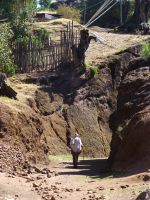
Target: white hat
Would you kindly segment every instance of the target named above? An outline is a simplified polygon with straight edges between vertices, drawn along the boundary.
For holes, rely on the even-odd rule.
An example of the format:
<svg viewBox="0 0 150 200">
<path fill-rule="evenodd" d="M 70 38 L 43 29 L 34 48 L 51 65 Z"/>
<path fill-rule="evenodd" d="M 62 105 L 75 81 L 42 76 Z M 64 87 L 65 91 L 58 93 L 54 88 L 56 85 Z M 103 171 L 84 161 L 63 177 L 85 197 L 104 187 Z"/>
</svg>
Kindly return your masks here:
<svg viewBox="0 0 150 200">
<path fill-rule="evenodd" d="M 75 137 L 78 137 L 80 135 L 77 133 L 75 133 Z"/>
</svg>

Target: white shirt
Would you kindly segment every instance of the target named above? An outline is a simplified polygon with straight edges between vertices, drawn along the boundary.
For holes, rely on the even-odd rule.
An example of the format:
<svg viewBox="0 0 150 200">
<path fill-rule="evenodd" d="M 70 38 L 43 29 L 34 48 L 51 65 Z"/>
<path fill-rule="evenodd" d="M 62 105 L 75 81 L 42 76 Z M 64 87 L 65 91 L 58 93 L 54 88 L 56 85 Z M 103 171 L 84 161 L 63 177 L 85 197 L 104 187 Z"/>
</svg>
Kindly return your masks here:
<svg viewBox="0 0 150 200">
<path fill-rule="evenodd" d="M 81 139 L 77 136 L 73 139 L 72 140 L 70 145 L 73 152 L 80 152 L 82 148 L 82 144 L 83 146 Z"/>
</svg>

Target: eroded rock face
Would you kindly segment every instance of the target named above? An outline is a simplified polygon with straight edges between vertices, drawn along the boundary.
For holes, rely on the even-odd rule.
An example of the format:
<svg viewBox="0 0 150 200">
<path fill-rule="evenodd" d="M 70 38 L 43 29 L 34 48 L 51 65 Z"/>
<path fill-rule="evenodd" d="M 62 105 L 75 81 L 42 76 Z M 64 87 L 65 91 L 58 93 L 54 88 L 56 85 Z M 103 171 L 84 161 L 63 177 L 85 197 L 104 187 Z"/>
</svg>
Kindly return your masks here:
<svg viewBox="0 0 150 200">
<path fill-rule="evenodd" d="M 136 47 L 128 50 L 110 58 L 104 63 L 99 66 L 98 72 L 93 79 L 88 79 L 85 74 L 75 74 L 68 72 L 60 77 L 45 77 L 50 75 L 45 73 L 43 77 L 26 78 L 26 82 L 31 83 L 34 79 L 34 83 L 40 83 L 40 85 L 32 88 L 29 84 L 22 86 L 23 79 L 18 79 L 19 84 L 16 89 L 18 94 L 18 101 L 0 99 L 0 135 L 1 141 L 19 147 L 26 157 L 33 162 L 45 161 L 49 154 L 66 154 L 71 152 L 67 146 L 66 134 L 71 132 L 72 136 L 77 130 L 82 139 L 86 156 L 99 157 L 105 157 L 109 155 L 110 149 L 110 143 L 113 131 L 113 137 L 111 147 L 111 152 L 109 160 L 113 169 L 123 169 L 136 163 L 136 165 L 142 161 L 146 165 L 149 153 L 149 104 L 150 100 L 149 98 L 150 84 L 149 62 L 142 59 L 132 59 L 140 52 L 140 48 Z"/>
<path fill-rule="evenodd" d="M 28 106 L 15 101 L 11 102 L 7 102 L 3 100 L 3 102 L 0 102 L 0 124 L 1 142 L 17 148 L 22 152 L 25 158 L 34 163 L 43 162 L 48 161 L 48 155 L 58 153 L 58 152 L 63 153 L 67 153 L 67 150 L 65 142 L 66 136 L 66 124 L 62 116 L 59 116 L 59 114 L 55 113 L 49 116 L 42 116 L 38 109 L 34 110 Z"/>
<path fill-rule="evenodd" d="M 66 138 L 62 137 L 62 132 L 70 132 L 73 137 L 76 130 L 80 135 L 84 144 L 84 151 L 87 156 L 98 157 L 105 157 L 109 155 L 110 149 L 110 144 L 112 133 L 109 127 L 108 121 L 110 114 L 114 110 L 115 104 L 115 98 L 111 76 L 111 70 L 108 68 L 103 68 L 92 80 L 88 80 L 84 75 L 76 76 L 72 76 L 69 74 L 56 81 L 52 86 L 41 86 L 40 91 L 46 91 L 50 96 L 51 100 L 47 105 L 46 101 L 41 98 L 38 101 L 38 107 L 43 114 L 43 108 L 46 108 L 47 112 L 49 109 L 49 114 L 52 127 L 57 136 L 65 143 L 66 143 Z M 64 126 L 61 125 L 60 119 L 58 122 L 58 117 L 62 119 L 62 122 L 64 122 Z M 56 124 L 53 119 L 55 115 Z M 42 95 L 38 91 L 35 95 L 39 94 Z M 56 129 L 59 125 L 61 128 Z M 62 127 L 66 130 L 62 131 Z M 60 149 L 58 150 L 63 153 Z M 45 102 L 43 107 L 43 102 Z"/>
<path fill-rule="evenodd" d="M 96 75 L 94 79 L 88 81 L 73 93 L 73 97 L 74 99 L 72 103 L 66 110 L 65 116 L 71 133 L 74 133 L 75 130 L 79 132 L 83 141 L 84 145 L 84 150 L 86 155 L 94 157 L 105 157 L 109 155 L 110 149 L 110 144 L 112 133 L 109 127 L 108 121 L 110 114 L 115 108 L 115 102 L 116 98 L 115 97 L 111 75 L 111 70 L 108 68 L 100 69 L 99 74 Z"/>
<path fill-rule="evenodd" d="M 110 161 L 112 165 L 112 169 L 118 170 L 122 170 L 137 169 L 135 170 L 145 169 L 149 168 L 150 164 L 149 156 L 150 152 L 150 67 L 150 63 L 141 59 L 136 59 L 130 63 L 129 67 L 125 74 L 118 90 L 117 105 L 117 109 L 115 113 L 111 117 L 111 126 L 114 132 L 111 149 Z"/>
<path fill-rule="evenodd" d="M 18 97 L 18 101 L 0 99 L 0 136 L 2 141 L 10 144 L 13 146 L 18 146 L 28 160 L 35 162 L 47 160 L 49 154 L 55 155 L 56 154 L 66 154 L 71 152 L 67 146 L 66 135 L 69 132 L 73 136 L 76 130 L 80 135 L 84 145 L 84 151 L 86 156 L 97 157 L 105 157 L 109 155 L 110 149 L 110 144 L 112 133 L 108 123 L 110 114 L 115 110 L 116 101 L 115 92 L 113 85 L 111 70 L 107 67 L 102 67 L 99 72 L 94 78 L 89 80 L 84 74 L 76 75 L 70 74 L 51 80 L 49 77 L 47 85 L 41 85 L 35 88 L 28 84 L 24 86 L 20 85 L 20 79 L 17 87 Z M 30 87 L 26 91 L 25 87 Z"/>
</svg>

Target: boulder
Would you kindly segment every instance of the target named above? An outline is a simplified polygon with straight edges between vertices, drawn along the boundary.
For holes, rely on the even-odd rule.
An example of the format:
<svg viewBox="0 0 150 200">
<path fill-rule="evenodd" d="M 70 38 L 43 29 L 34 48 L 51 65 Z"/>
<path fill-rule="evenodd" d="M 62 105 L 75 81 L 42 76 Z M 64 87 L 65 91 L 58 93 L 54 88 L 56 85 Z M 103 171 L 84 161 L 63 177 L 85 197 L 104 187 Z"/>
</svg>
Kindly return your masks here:
<svg viewBox="0 0 150 200">
<path fill-rule="evenodd" d="M 139 196 L 135 199 L 138 200 L 150 200 L 150 189 L 149 189 L 145 191 L 139 194 Z"/>
</svg>

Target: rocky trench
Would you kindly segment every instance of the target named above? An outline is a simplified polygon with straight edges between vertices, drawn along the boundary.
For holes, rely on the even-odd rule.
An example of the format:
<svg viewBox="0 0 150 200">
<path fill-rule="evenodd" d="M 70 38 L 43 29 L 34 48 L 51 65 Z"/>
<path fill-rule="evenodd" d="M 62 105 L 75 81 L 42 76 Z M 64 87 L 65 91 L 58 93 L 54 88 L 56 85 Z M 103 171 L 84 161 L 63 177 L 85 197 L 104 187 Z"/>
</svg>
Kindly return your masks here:
<svg viewBox="0 0 150 200">
<path fill-rule="evenodd" d="M 24 158 L 35 163 L 47 162 L 48 155 L 68 154 L 70 151 L 66 144 L 66 134 L 74 134 L 75 130 L 79 133 L 83 141 L 85 155 L 92 157 L 108 157 L 110 153 L 109 159 L 112 169 L 120 169 L 130 165 L 130 155 L 133 155 L 135 161 L 140 162 L 141 159 L 145 160 L 148 155 L 149 150 L 148 146 L 149 128 L 149 73 L 150 67 L 147 65 L 150 64 L 139 57 L 141 49 L 141 45 L 137 45 L 106 59 L 106 62 L 100 64 L 98 68 L 98 73 L 90 80 L 88 73 L 75 74 L 71 69 L 60 75 L 56 74 L 39 74 L 33 77 L 33 75 L 28 75 L 23 78 L 18 77 L 17 81 L 22 84 L 38 84 L 38 88 L 33 93 L 32 97 L 28 97 L 28 90 L 26 93 L 25 103 L 20 103 L 19 96 L 17 101 L 11 100 L 5 101 L 0 97 L 0 145 L 6 144 L 13 148 L 19 148 L 19 152 L 23 152 Z M 5 164 L 7 161 L 8 153 L 4 151 L 1 156 L 0 165 L 2 170 L 6 171 Z M 16 79 L 10 80 L 15 86 Z M 16 156 L 16 163 L 23 162 L 18 162 L 19 156 Z M 22 94 L 18 86 L 17 92 Z"/>
<path fill-rule="evenodd" d="M 23 80 L 19 77 L 10 81 L 15 88 L 17 84 L 18 99 L 17 101 L 1 97 L 0 100 L 0 146 L 3 148 L 4 143 L 9 152 L 2 150 L 0 161 L 1 171 L 6 171 L 4 170 L 12 171 L 14 167 L 19 169 L 22 164 L 22 157 L 20 158 L 20 152 L 24 154 L 24 159 L 36 164 L 39 163 L 49 163 L 47 162 L 48 155 L 54 155 L 69 154 L 70 150 L 67 146 L 66 134 L 74 135 L 75 131 L 79 132 L 80 135 L 84 144 L 84 152 L 86 156 L 95 157 L 105 157 L 109 155 L 110 149 L 110 144 L 112 132 L 111 131 L 108 124 L 109 115 L 114 109 L 115 105 L 111 78 L 111 73 L 110 69 L 105 67 L 101 69 L 101 73 L 97 74 L 93 79 L 87 80 L 85 74 L 76 75 L 68 73 L 60 76 L 52 76 L 48 74 L 39 77 L 33 78 L 33 76 L 24 76 Z M 28 90 L 22 92 L 21 87 L 26 87 L 23 85 L 37 85 L 38 81 L 38 87 L 32 92 Z M 23 94 L 25 97 L 23 101 L 21 99 Z M 16 155 L 14 159 L 12 155 Z M 9 167 L 5 168 L 7 164 Z M 14 154 L 17 150 L 18 153 Z"/>
</svg>

